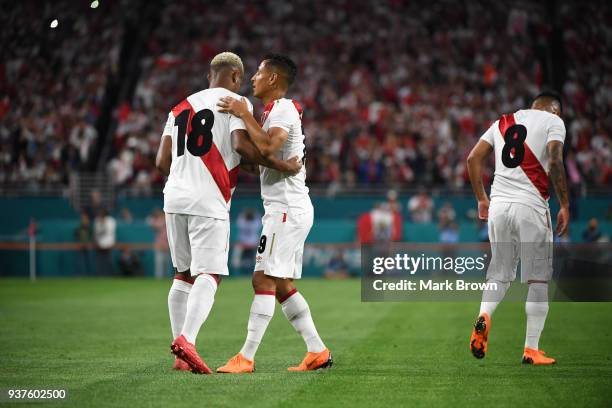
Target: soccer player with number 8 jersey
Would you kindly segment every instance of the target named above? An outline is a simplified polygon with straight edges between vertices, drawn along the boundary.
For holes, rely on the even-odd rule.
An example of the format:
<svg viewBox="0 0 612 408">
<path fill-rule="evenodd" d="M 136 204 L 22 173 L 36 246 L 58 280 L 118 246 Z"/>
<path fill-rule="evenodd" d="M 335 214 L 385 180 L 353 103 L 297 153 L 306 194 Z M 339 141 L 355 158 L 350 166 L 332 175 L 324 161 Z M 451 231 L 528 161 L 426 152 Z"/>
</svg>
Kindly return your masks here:
<svg viewBox="0 0 612 408">
<path fill-rule="evenodd" d="M 553 232 L 550 217 L 548 183 L 550 178 L 561 206 L 557 218 L 556 232 L 560 235 L 566 234 L 569 221 L 569 201 L 563 162 L 563 147 L 566 131 L 561 115 L 562 105 L 560 97 L 556 93 L 545 92 L 536 97 L 530 109 L 520 110 L 512 114 L 504 115 L 486 131 L 468 157 L 468 168 L 471 183 L 478 202 L 478 214 L 480 219 L 487 220 L 492 254 L 486 277 L 491 288 L 484 291 L 479 314 L 474 325 L 470 341 L 470 349 L 475 358 L 484 358 L 487 352 L 492 315 L 515 277 L 519 260 L 521 264 L 521 281 L 529 284 L 525 308 L 527 319 L 526 338 L 522 361 L 526 364 L 546 365 L 555 363 L 555 359 L 546 356 L 538 345 L 548 311 L 548 282 L 552 276 L 552 252 Z M 495 155 L 495 171 L 490 204 L 482 183 L 482 163 L 492 151 Z"/>
</svg>

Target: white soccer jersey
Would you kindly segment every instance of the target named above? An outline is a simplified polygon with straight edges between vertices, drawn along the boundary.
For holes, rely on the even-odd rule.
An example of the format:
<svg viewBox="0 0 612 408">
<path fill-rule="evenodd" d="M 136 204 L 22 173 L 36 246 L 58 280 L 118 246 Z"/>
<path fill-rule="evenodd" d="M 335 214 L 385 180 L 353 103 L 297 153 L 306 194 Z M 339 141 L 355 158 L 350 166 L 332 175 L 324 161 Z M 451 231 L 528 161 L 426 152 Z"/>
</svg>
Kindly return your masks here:
<svg viewBox="0 0 612 408">
<path fill-rule="evenodd" d="M 306 186 L 306 170 L 304 165 L 298 174 L 293 176 L 260 165 L 261 194 L 266 212 L 282 212 L 303 213 L 312 210 L 312 205 L 308 194 L 309 190 Z M 283 98 L 269 103 L 265 108 L 262 118 L 262 126 L 265 131 L 275 127 L 281 128 L 288 133 L 288 138 L 276 155 L 280 160 L 286 160 L 297 155 L 301 160 L 304 156 L 305 147 L 301 121 L 302 109 L 298 103 L 292 100 Z"/>
<path fill-rule="evenodd" d="M 188 97 L 171 110 L 163 134 L 172 136 L 172 161 L 169 176 L 164 188 L 164 212 L 169 213 L 195 215 L 228 220 L 232 194 L 236 185 L 240 161 L 240 156 L 234 151 L 231 140 L 231 131 L 246 128 L 242 120 L 230 114 L 218 112 L 217 103 L 221 97 L 230 96 L 240 100 L 240 96 L 224 88 L 213 88 L 198 92 Z M 253 106 L 248 102 L 250 112 Z"/>
<path fill-rule="evenodd" d="M 551 113 L 539 110 L 528 109 L 518 111 L 513 114 L 504 115 L 485 132 L 481 139 L 493 146 L 495 154 L 495 175 L 491 191 L 492 202 L 517 202 L 537 207 L 548 208 L 548 159 L 547 144 L 552 141 L 564 142 L 566 133 L 565 127 L 561 118 Z"/>
</svg>

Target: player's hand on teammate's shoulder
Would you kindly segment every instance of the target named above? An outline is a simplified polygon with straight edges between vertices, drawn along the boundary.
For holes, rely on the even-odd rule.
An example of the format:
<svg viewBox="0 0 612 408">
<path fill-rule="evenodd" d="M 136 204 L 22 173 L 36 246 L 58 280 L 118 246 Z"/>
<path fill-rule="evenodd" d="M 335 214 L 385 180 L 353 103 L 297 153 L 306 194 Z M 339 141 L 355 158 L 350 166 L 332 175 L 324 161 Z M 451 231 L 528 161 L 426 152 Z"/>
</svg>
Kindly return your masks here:
<svg viewBox="0 0 612 408">
<path fill-rule="evenodd" d="M 555 230 L 558 236 L 563 236 L 567 231 L 570 218 L 569 208 L 562 206 L 559 211 L 557 217 L 557 222 Z"/>
<path fill-rule="evenodd" d="M 290 169 L 286 172 L 291 175 L 295 175 L 299 173 L 302 167 L 302 162 L 297 155 L 285 161 Z"/>
<path fill-rule="evenodd" d="M 219 112 L 230 113 L 239 118 L 250 111 L 247 103 L 246 98 L 243 97 L 239 100 L 234 98 L 230 96 L 226 96 L 219 99 L 217 105 L 219 108 Z"/>
<path fill-rule="evenodd" d="M 484 220 L 488 220 L 488 215 L 489 207 L 490 203 L 488 197 L 487 199 L 478 201 L 478 215 L 479 219 Z"/>
</svg>

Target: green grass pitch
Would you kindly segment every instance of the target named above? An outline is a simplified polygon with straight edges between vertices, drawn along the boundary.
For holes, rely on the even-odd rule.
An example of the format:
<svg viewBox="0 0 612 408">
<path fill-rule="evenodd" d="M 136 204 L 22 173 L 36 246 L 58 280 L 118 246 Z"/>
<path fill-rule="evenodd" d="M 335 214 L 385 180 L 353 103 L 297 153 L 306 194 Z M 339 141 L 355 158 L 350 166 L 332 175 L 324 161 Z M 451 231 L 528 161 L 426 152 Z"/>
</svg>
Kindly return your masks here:
<svg viewBox="0 0 612 408">
<path fill-rule="evenodd" d="M 201 376 L 171 370 L 170 333 L 166 301 L 170 281 L 91 279 L 58 279 L 35 282 L 4 279 L 0 281 L 0 388 L 67 388 L 69 400 L 59 403 L 18 403 L 15 407 L 52 405 L 88 407 L 99 406 L 135 407 L 220 406 L 232 407 L 423 406 L 555 406 L 610 406 L 612 398 L 612 303 L 553 303 L 540 346 L 559 360 L 557 366 L 539 367 L 520 365 L 525 327 L 524 304 L 503 302 L 494 316 L 489 352 L 484 360 L 475 360 L 468 351 L 468 339 L 478 303 L 360 303 L 359 281 L 300 280 L 298 286 L 309 302 L 321 336 L 334 354 L 335 364 L 331 370 L 303 373 L 287 373 L 285 367 L 298 363 L 306 352 L 302 340 L 287 322 L 278 307 L 256 358 L 256 373 L 249 375 L 223 375 Z M 198 348 L 210 367 L 217 368 L 240 349 L 244 338 L 252 291 L 248 279 L 228 279 L 221 283 L 213 309 L 198 338 Z"/>
</svg>

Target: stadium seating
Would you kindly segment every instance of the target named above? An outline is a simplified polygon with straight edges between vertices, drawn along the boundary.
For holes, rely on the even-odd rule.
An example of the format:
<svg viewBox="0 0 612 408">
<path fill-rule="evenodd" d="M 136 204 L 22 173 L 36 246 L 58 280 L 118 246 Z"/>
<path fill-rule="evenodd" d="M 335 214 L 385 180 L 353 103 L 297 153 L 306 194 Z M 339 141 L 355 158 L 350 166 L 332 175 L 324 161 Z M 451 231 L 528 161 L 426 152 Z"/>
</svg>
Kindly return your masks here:
<svg viewBox="0 0 612 408">
<path fill-rule="evenodd" d="M 215 53 L 229 49 L 243 56 L 247 74 L 242 93 L 250 95 L 249 79 L 263 55 L 271 51 L 288 52 L 301 69 L 290 95 L 305 107 L 304 130 L 306 136 L 308 182 L 319 195 L 315 199 L 317 221 L 309 239 L 313 244 L 355 242 L 355 219 L 375 206 L 389 187 L 399 190 L 405 240 L 437 241 L 439 234 L 436 223 L 412 224 L 405 204 L 412 193 L 422 186 L 432 191 L 435 210 L 448 200 L 456 212 L 461 241 L 478 240 L 475 223 L 467 214 L 474 207 L 464 163 L 467 153 L 479 136 L 499 115 L 528 105 L 532 96 L 545 86 L 559 89 L 565 98 L 564 117 L 568 133 L 566 165 L 572 196 L 572 239 L 577 241 L 587 219 L 598 217 L 603 232 L 610 235 L 609 189 L 612 175 L 610 136 L 612 129 L 612 76 L 603 56 L 611 54 L 612 44 L 606 34 L 610 5 L 605 1 L 577 2 L 559 0 L 556 18 L 541 4 L 520 1 L 509 7 L 504 2 L 464 1 L 450 6 L 425 1 L 351 2 L 343 0 L 231 2 L 103 2 L 94 10 L 88 4 L 59 0 L 42 7 L 31 1 L 0 4 L 0 23 L 14 29 L 2 31 L 3 56 L 0 71 L 0 210 L 11 215 L 0 226 L 4 240 L 25 240 L 28 223 L 35 218 L 40 242 L 71 242 L 77 214 L 66 197 L 71 175 L 82 171 L 108 174 L 118 195 L 113 211 L 129 208 L 136 221 L 129 226 L 119 225 L 118 242 L 152 242 L 152 231 L 142 221 L 156 207 L 160 207 L 163 179 L 154 167 L 154 158 L 168 110 L 185 96 L 206 86 L 207 63 Z M 242 174 L 232 212 L 234 218 L 245 208 L 261 208 L 256 178 Z M 58 271 L 70 261 L 50 261 Z M 25 253 L 15 252 L 13 260 L 21 265 Z M 48 23 L 57 18 L 58 26 L 52 29 Z M 267 30 L 258 28 L 265 19 Z"/>
<path fill-rule="evenodd" d="M 545 85 L 561 89 L 566 99 L 565 115 L 569 138 L 568 171 L 573 190 L 606 187 L 610 182 L 611 80 L 603 59 L 593 57 L 610 54 L 612 46 L 605 36 L 607 2 L 560 2 L 558 21 L 552 21 L 543 5 L 525 3 L 510 8 L 499 2 L 467 2 L 457 7 L 423 7 L 427 1 L 377 3 L 375 7 L 338 0 L 285 2 L 270 0 L 254 3 L 169 2 L 162 8 L 142 2 L 103 2 L 97 10 L 59 0 L 43 10 L 26 1 L 2 10 L 2 22 L 20 29 L 3 32 L 5 61 L 0 66 L 0 91 L 4 95 L 0 108 L 0 186 L 36 190 L 67 185 L 70 172 L 84 168 L 108 171 L 118 185 L 148 193 L 158 191 L 164 181 L 152 165 L 161 130 L 169 108 L 188 94 L 205 87 L 206 64 L 215 53 L 229 48 L 243 55 L 248 78 L 265 52 L 290 50 L 301 71 L 291 95 L 305 106 L 304 127 L 308 145 L 309 182 L 327 184 L 333 192 L 364 185 L 390 185 L 397 186 L 440 185 L 459 190 L 466 187 L 465 156 L 479 135 L 502 113 L 529 105 L 529 98 Z M 60 15 L 60 25 L 54 30 L 40 24 L 30 31 L 28 21 L 50 19 Z M 134 17 L 147 12 L 160 24 L 132 24 Z M 268 30 L 254 30 L 257 21 L 266 18 Z M 242 92 L 250 93 L 247 80 Z M 142 46 L 143 54 L 131 51 Z"/>
</svg>

